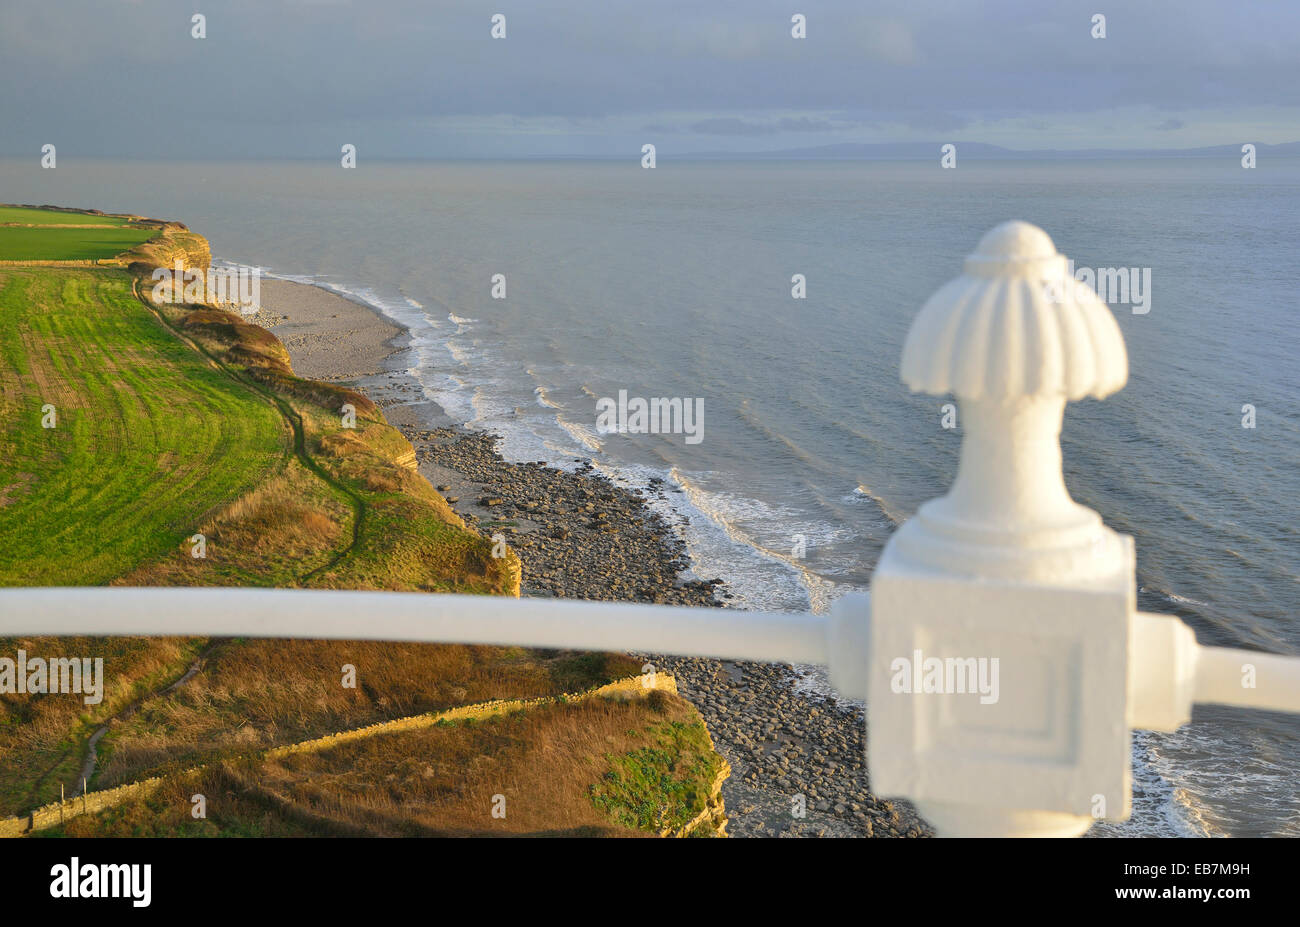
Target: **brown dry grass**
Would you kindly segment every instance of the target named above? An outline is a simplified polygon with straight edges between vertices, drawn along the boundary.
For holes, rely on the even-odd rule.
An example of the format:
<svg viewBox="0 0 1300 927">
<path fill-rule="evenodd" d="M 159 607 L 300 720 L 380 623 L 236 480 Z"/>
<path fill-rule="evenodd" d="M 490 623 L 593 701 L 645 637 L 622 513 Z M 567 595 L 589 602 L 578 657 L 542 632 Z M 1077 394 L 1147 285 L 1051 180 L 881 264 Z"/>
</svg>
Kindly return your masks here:
<svg viewBox="0 0 1300 927">
<path fill-rule="evenodd" d="M 620 826 L 591 802 L 591 790 L 611 768 L 610 758 L 628 754 L 653 742 L 650 727 L 668 721 L 701 724 L 693 708 L 675 695 L 657 699 L 597 699 L 542 707 L 478 722 L 441 725 L 417 731 L 381 735 L 320 751 L 269 760 L 232 761 L 169 777 L 152 796 L 69 822 L 60 832 L 73 836 L 194 835 L 322 836 L 327 835 L 421 836 L 632 835 L 643 833 Z M 190 818 L 191 798 L 196 792 L 206 795 L 208 816 L 203 822 Z M 492 816 L 498 795 L 504 796 L 505 818 Z"/>
<path fill-rule="evenodd" d="M 20 648 L 31 658 L 84 657 L 104 659 L 104 700 L 96 706 L 86 706 L 80 694 L 39 695 L 8 693 L 0 703 L 0 813 L 15 814 L 58 798 L 59 783 L 72 784 L 81 765 L 85 738 L 94 727 L 134 700 L 141 693 L 173 681 L 198 650 L 197 642 L 184 638 L 0 638 L 0 654 L 15 659 Z"/>
<path fill-rule="evenodd" d="M 607 654 L 582 655 L 480 646 L 347 642 L 253 640 L 228 643 L 209 658 L 207 668 L 181 689 L 148 702 L 134 717 L 114 727 L 103 743 L 97 788 L 105 788 L 144 778 L 159 766 L 183 767 L 238 752 L 294 742 L 379 721 L 501 698 L 531 698 L 579 691 L 639 672 L 639 664 L 627 656 Z M 343 664 L 355 666 L 357 688 L 343 688 Z"/>
</svg>

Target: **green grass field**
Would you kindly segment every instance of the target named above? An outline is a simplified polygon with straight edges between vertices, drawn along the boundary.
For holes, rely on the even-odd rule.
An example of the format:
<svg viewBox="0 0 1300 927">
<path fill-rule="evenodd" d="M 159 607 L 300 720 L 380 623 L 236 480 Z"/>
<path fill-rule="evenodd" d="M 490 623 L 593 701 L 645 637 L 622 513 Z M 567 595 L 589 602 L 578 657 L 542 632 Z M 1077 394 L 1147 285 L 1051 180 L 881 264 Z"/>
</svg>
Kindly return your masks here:
<svg viewBox="0 0 1300 927">
<path fill-rule="evenodd" d="M 124 218 L 6 206 L 0 208 L 0 260 L 38 261 L 63 260 L 91 261 L 109 259 L 157 236 L 160 232 L 156 227 L 132 226 Z M 22 223 L 13 226 L 5 223 Z"/>
<path fill-rule="evenodd" d="M 0 210 L 0 224 L 11 223 L 19 223 L 41 225 L 88 225 L 119 226 L 127 224 L 130 220 L 119 217 L 65 212 L 54 210 L 46 210 L 18 207 L 2 206 Z"/>
<path fill-rule="evenodd" d="M 98 260 L 111 258 L 155 237 L 158 230 L 150 228 L 76 228 L 0 226 L 0 260 Z"/>
<path fill-rule="evenodd" d="M 105 582 L 178 546 L 206 511 L 236 498 L 285 461 L 288 439 L 281 418 L 271 406 L 211 366 L 164 330 L 132 295 L 129 275 L 116 269 L 0 269 L 0 539 L 0 585 L 93 584 Z M 42 428 L 42 406 L 55 406 L 56 427 Z"/>
</svg>

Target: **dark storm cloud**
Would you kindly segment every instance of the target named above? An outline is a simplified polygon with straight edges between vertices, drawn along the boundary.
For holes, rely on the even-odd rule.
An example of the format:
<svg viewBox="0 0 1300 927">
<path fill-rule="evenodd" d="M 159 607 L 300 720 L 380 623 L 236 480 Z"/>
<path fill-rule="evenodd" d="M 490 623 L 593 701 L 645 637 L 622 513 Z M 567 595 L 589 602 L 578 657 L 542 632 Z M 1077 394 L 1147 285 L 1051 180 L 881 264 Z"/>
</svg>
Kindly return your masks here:
<svg viewBox="0 0 1300 927">
<path fill-rule="evenodd" d="M 470 137 L 502 139 L 503 153 L 554 153 L 605 140 L 620 146 L 638 139 L 645 124 L 687 134 L 779 141 L 866 131 L 878 126 L 944 133 L 1009 119 L 1051 127 L 1136 106 L 1173 113 L 1158 131 L 1150 113 L 1134 121 L 1135 132 L 1170 131 L 1194 112 L 1275 109 L 1290 127 L 1297 123 L 1300 4 L 1206 0 L 1114 5 L 1102 41 L 1089 35 L 1096 1 L 992 0 L 883 0 L 864 5 L 856 0 L 660 0 L 646 3 L 570 0 L 525 3 L 422 0 L 201 0 L 194 5 L 161 0 L 12 0 L 0 9 L 1 152 L 23 154 L 56 137 L 86 152 L 202 156 L 307 155 L 346 136 L 376 155 L 458 153 Z M 207 39 L 190 38 L 190 15 L 196 8 L 207 16 Z M 807 15 L 807 39 L 790 38 L 791 13 Z M 507 39 L 490 38 L 490 16 L 507 15 Z"/>
</svg>

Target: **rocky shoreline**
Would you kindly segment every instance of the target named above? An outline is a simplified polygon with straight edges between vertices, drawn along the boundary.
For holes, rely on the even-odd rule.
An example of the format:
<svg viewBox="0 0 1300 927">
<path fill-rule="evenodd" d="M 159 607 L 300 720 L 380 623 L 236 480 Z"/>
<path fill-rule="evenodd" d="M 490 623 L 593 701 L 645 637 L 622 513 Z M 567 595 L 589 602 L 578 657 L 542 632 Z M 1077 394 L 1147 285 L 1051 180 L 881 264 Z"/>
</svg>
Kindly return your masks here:
<svg viewBox="0 0 1300 927">
<path fill-rule="evenodd" d="M 497 454 L 495 436 L 456 428 L 423 429 L 408 425 L 402 429 L 415 448 L 420 469 L 468 523 L 489 536 L 501 533 L 524 562 L 524 595 L 721 607 L 730 596 L 722 580 L 682 578 L 691 566 L 677 528 L 660 517 L 648 503 L 673 491 L 661 482 L 644 491 L 620 487 L 581 462 L 575 472 L 546 466 L 542 462 L 510 463 Z M 863 710 L 798 691 L 799 676 L 791 666 L 637 654 L 677 678 L 680 693 L 700 711 L 719 751 L 734 769 L 723 788 L 731 836 L 920 836 L 930 831 L 907 805 L 876 799 L 866 788 Z M 801 794 L 804 816 L 795 815 Z"/>
</svg>

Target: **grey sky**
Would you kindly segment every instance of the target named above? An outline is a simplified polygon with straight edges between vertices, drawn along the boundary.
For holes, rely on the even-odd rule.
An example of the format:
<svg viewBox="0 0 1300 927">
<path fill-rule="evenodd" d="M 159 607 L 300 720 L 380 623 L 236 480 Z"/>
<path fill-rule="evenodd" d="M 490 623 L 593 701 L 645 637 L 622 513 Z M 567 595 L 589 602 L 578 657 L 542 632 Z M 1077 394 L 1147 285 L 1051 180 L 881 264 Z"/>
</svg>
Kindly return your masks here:
<svg viewBox="0 0 1300 927">
<path fill-rule="evenodd" d="M 987 0 L 644 0 L 355 0 L 6 0 L 0 11 L 0 155 L 38 155 L 42 144 L 56 143 L 61 157 L 337 157 L 341 143 L 354 143 L 362 157 L 488 157 L 637 154 L 642 143 L 653 140 L 662 154 L 711 150 L 760 150 L 848 142 L 968 140 L 1022 148 L 1144 148 L 1300 140 L 1300 2 L 1239 0 Z M 207 39 L 191 39 L 191 14 L 207 15 Z M 807 39 L 790 38 L 793 13 L 807 15 Z M 507 16 L 507 39 L 490 38 L 491 15 Z M 1096 11 L 1107 15 L 1105 40 L 1090 36 Z"/>
</svg>

